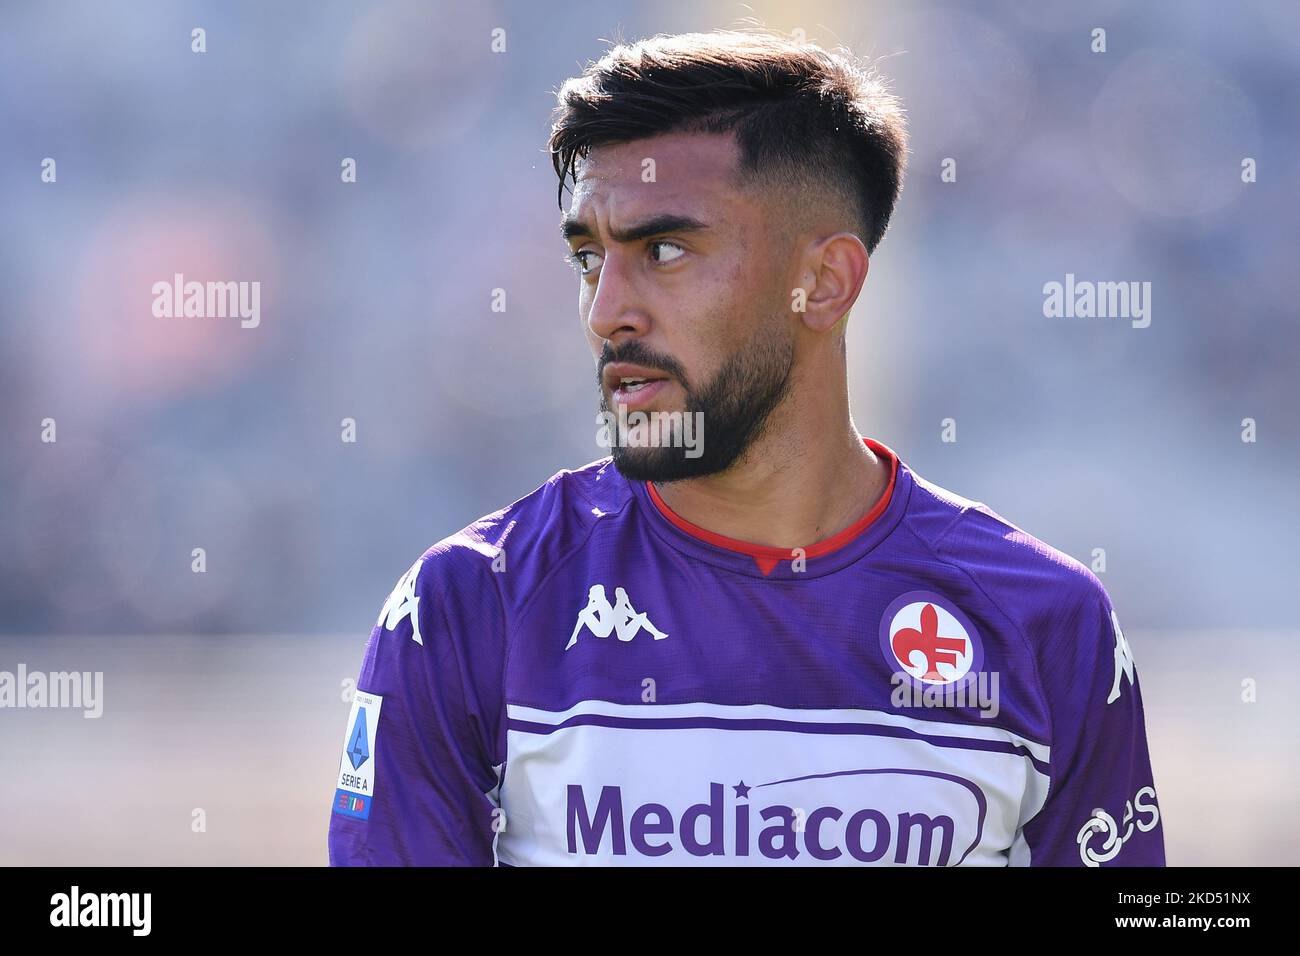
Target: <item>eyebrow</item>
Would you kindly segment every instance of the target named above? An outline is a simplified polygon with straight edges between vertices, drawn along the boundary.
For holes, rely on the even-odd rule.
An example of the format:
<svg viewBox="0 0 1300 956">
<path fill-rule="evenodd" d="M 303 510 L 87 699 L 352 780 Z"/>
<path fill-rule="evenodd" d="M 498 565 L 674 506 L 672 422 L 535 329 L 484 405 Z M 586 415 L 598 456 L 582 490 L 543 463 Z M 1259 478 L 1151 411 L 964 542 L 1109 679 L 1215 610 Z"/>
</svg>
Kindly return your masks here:
<svg viewBox="0 0 1300 956">
<path fill-rule="evenodd" d="M 662 214 L 621 230 L 611 230 L 610 236 L 615 242 L 624 243 L 635 242 L 655 235 L 699 231 L 709 228 L 707 224 L 690 216 L 675 214 Z M 565 217 L 561 224 L 561 230 L 564 240 L 570 241 L 576 238 L 595 238 L 591 229 L 584 221 L 571 217 Z"/>
</svg>

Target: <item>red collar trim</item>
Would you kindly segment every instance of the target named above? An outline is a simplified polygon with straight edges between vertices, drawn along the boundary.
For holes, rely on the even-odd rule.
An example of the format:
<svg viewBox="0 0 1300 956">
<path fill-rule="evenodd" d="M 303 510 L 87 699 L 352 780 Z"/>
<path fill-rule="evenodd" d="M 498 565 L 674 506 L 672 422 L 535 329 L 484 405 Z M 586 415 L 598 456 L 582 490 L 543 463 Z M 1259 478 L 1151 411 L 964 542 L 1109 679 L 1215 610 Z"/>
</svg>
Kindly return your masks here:
<svg viewBox="0 0 1300 956">
<path fill-rule="evenodd" d="M 751 556 L 765 577 L 783 560 L 792 560 L 792 550 L 755 544 L 727 537 L 697 526 L 677 514 L 663 501 L 652 482 L 646 482 L 646 488 L 652 501 L 663 517 L 680 530 L 711 545 Z M 805 558 L 822 557 L 844 547 L 870 527 L 888 507 L 896 482 L 899 458 L 890 448 L 873 439 L 864 437 L 864 444 L 890 461 L 890 478 L 885 492 L 865 516 L 836 534 L 803 549 Z"/>
</svg>

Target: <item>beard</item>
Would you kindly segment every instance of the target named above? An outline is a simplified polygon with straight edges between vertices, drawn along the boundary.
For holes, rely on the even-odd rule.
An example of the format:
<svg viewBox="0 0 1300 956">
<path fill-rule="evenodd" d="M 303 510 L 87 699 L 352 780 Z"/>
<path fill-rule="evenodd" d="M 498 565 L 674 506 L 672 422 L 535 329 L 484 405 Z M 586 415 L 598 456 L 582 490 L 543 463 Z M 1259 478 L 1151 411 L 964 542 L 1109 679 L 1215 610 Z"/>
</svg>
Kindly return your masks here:
<svg viewBox="0 0 1300 956">
<path fill-rule="evenodd" d="M 679 363 L 634 341 L 614 350 L 607 342 L 602 353 L 599 370 L 612 361 L 624 361 L 668 373 L 678 381 L 685 393 L 683 417 L 695 414 L 702 423 L 695 448 L 688 447 L 679 431 L 682 422 L 674 421 L 671 441 L 662 441 L 658 448 L 629 445 L 628 436 L 618 425 L 611 428 L 613 463 L 622 475 L 631 480 L 665 483 L 721 473 L 731 467 L 762 433 L 770 417 L 789 392 L 794 359 L 793 337 L 774 337 L 765 329 L 743 348 L 729 356 L 711 380 L 697 388 L 688 381 Z M 617 420 L 617 409 L 610 407 L 608 393 L 601 387 L 601 411 Z M 688 457 L 687 451 L 698 452 L 698 457 Z"/>
</svg>

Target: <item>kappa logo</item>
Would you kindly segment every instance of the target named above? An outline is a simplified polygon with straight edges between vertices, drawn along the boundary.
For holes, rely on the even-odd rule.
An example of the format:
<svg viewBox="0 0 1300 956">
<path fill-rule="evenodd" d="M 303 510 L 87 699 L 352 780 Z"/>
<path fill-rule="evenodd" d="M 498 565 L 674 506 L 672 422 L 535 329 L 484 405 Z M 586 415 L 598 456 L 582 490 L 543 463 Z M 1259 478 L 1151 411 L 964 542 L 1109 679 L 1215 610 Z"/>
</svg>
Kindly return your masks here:
<svg viewBox="0 0 1300 956">
<path fill-rule="evenodd" d="M 590 586 L 587 605 L 580 610 L 571 636 L 565 648 L 566 652 L 576 644 L 580 633 L 585 626 L 595 637 L 606 638 L 615 632 L 619 641 L 629 642 L 643 629 L 651 633 L 656 641 L 665 639 L 669 635 L 655 627 L 646 613 L 637 611 L 632 605 L 626 591 L 621 587 L 615 587 L 615 604 L 611 606 L 606 595 L 604 586 L 599 584 Z"/>
<path fill-rule="evenodd" d="M 1127 677 L 1129 685 L 1133 687 L 1135 676 L 1135 668 L 1132 653 L 1120 626 L 1117 615 L 1113 609 L 1110 616 L 1115 638 L 1114 657 L 1115 667 L 1113 684 L 1107 699 L 1108 705 L 1116 701 L 1121 696 L 1121 684 L 1122 678 Z"/>
<path fill-rule="evenodd" d="M 982 664 L 982 652 L 975 628 L 960 610 L 939 595 L 922 591 L 914 591 L 903 595 L 893 602 L 882 617 L 879 640 L 886 661 L 894 671 L 901 670 L 920 683 L 932 685 L 947 685 L 963 680 Z"/>
<path fill-rule="evenodd" d="M 424 558 L 417 560 L 399 581 L 387 599 L 378 617 L 377 624 L 390 631 L 394 630 L 403 619 L 409 616 L 412 628 L 412 638 L 417 644 L 424 645 L 419 627 L 418 607 L 420 599 L 416 592 L 418 577 Z"/>
</svg>

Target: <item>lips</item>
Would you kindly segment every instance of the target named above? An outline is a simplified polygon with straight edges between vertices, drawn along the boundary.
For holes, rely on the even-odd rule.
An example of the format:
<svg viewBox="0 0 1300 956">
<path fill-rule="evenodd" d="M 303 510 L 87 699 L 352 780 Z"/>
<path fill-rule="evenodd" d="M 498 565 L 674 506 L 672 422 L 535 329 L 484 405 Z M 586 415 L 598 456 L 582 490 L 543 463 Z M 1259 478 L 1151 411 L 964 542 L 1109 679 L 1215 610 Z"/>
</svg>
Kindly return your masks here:
<svg viewBox="0 0 1300 956">
<path fill-rule="evenodd" d="M 613 404 L 626 406 L 630 409 L 647 406 L 670 385 L 671 379 L 663 372 L 629 363 L 614 362 L 605 366 L 602 373 L 602 381 L 611 394 Z"/>
<path fill-rule="evenodd" d="M 631 410 L 646 408 L 670 384 L 668 380 L 663 379 L 632 386 L 621 386 L 615 389 L 611 393 L 614 405 L 619 406 L 624 406 Z"/>
</svg>

